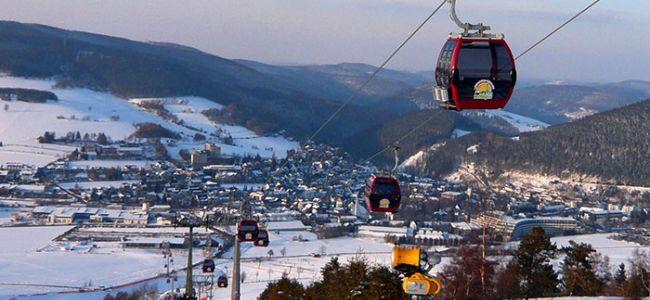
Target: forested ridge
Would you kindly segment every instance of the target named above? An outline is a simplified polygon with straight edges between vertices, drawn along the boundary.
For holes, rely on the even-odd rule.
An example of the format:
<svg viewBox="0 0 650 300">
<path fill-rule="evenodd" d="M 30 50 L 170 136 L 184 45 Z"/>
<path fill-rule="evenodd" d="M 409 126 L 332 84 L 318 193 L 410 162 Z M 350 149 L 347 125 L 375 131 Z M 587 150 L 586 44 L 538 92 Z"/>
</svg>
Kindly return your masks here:
<svg viewBox="0 0 650 300">
<path fill-rule="evenodd" d="M 545 130 L 523 134 L 518 138 L 508 138 L 489 133 L 475 133 L 447 142 L 445 146 L 429 153 L 425 163 L 419 166 L 419 171 L 428 174 L 442 174 L 452 171 L 455 165 L 472 162 L 487 166 L 498 174 L 504 171 L 519 171 L 530 173 L 563 176 L 578 174 L 600 178 L 604 182 L 633 185 L 650 185 L 650 101 L 645 101 L 608 112 L 598 114 L 570 123 L 553 126 Z M 476 144 L 475 151 L 467 150 Z"/>
<path fill-rule="evenodd" d="M 409 113 L 393 120 L 388 120 L 380 125 L 363 131 L 344 140 L 341 146 L 357 159 L 365 159 L 400 140 L 397 145 L 400 149 L 399 153 L 402 160 L 435 143 L 449 139 L 456 128 L 467 131 L 476 131 L 481 129 L 479 125 L 467 118 L 455 112 L 443 110 L 428 109 Z M 383 155 L 377 158 L 374 162 L 392 164 L 393 160 L 393 151 L 386 151 Z"/>
</svg>

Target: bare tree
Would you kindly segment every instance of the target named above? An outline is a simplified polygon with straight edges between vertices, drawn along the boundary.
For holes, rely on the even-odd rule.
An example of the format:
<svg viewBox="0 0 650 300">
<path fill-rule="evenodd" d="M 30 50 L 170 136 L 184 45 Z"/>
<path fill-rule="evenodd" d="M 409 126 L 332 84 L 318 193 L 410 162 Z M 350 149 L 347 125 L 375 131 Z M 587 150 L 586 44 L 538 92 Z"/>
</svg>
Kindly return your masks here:
<svg viewBox="0 0 650 300">
<path fill-rule="evenodd" d="M 327 251 L 327 249 L 325 245 L 323 245 L 319 247 L 319 251 L 320 255 L 326 255 Z"/>
<path fill-rule="evenodd" d="M 287 253 L 286 247 L 283 247 L 280 251 L 281 254 L 284 258 L 286 255 L 286 251 Z"/>
<path fill-rule="evenodd" d="M 4 109 L 6 112 L 9 111 L 9 107 L 10 109 L 9 104 L 5 104 L 4 107 Z"/>
</svg>

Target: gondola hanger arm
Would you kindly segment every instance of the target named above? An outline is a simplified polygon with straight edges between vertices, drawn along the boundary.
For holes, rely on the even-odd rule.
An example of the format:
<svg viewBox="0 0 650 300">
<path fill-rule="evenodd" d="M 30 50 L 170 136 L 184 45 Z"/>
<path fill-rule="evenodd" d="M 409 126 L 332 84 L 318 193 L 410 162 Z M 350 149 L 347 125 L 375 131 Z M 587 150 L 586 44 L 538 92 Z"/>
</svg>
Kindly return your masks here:
<svg viewBox="0 0 650 300">
<path fill-rule="evenodd" d="M 463 22 L 458 18 L 456 11 L 456 0 L 447 0 L 451 7 L 449 15 L 451 19 L 455 22 L 457 26 L 461 28 L 463 31 L 462 35 L 464 36 L 481 37 L 485 37 L 489 35 L 484 32 L 491 30 L 490 26 L 484 25 L 481 23 L 474 24 Z M 470 31 L 475 31 L 477 32 L 470 33 Z"/>
</svg>

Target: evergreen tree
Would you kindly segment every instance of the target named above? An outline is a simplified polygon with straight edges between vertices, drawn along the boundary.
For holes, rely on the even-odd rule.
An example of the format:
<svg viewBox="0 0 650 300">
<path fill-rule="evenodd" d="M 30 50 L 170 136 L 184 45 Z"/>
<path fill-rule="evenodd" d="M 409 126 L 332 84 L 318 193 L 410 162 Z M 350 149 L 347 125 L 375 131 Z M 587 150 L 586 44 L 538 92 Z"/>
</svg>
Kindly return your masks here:
<svg viewBox="0 0 650 300">
<path fill-rule="evenodd" d="M 108 140 L 105 134 L 103 133 L 99 133 L 97 137 L 97 143 L 102 145 L 106 145 L 108 142 Z"/>
<path fill-rule="evenodd" d="M 600 279 L 596 273 L 596 267 L 593 259 L 595 251 L 591 245 L 583 243 L 579 244 L 571 240 L 568 247 L 561 248 L 566 255 L 564 259 L 562 267 L 563 277 L 563 293 L 569 296 L 596 296 L 601 290 L 605 283 Z"/>
<path fill-rule="evenodd" d="M 616 296 L 623 296 L 628 281 L 627 276 L 626 268 L 624 263 L 621 263 L 618 267 L 618 268 L 614 276 L 612 287 L 610 294 Z"/>
<path fill-rule="evenodd" d="M 518 264 L 513 260 L 508 263 L 498 274 L 497 283 L 497 293 L 501 299 L 519 299 L 523 298 L 523 293 L 520 286 L 521 280 Z"/>
<path fill-rule="evenodd" d="M 345 265 L 341 265 L 337 258 L 333 258 L 321 269 L 322 281 L 316 281 L 304 289 L 296 280 L 286 278 L 286 274 L 283 274 L 283 278 L 276 282 L 269 283 L 263 293 L 259 296 L 257 300 L 276 299 L 299 299 L 322 300 L 375 300 L 380 299 L 391 300 L 410 299 L 402 290 L 400 276 L 385 266 L 372 266 L 362 259 L 354 260 Z"/>
<path fill-rule="evenodd" d="M 556 257 L 557 248 L 554 243 L 551 243 L 550 238 L 546 237 L 543 229 L 538 227 L 533 229 L 531 234 L 523 238 L 518 249 L 515 254 L 515 259 L 519 271 L 519 275 L 522 280 L 521 285 L 522 290 L 526 298 L 537 297 L 547 297 L 555 295 L 557 293 L 559 281 L 558 276 L 549 262 Z"/>
<path fill-rule="evenodd" d="M 297 280 L 288 278 L 286 273 L 283 273 L 282 278 L 276 282 L 270 282 L 267 287 L 260 295 L 257 299 L 260 300 L 300 300 L 304 299 L 304 295 L 305 291 L 304 288 Z"/>
<path fill-rule="evenodd" d="M 641 299 L 642 297 L 646 297 L 650 295 L 650 258 L 647 253 L 641 252 L 637 249 L 630 260 L 631 266 L 630 272 L 625 291 L 625 297 L 629 299 Z"/>
</svg>

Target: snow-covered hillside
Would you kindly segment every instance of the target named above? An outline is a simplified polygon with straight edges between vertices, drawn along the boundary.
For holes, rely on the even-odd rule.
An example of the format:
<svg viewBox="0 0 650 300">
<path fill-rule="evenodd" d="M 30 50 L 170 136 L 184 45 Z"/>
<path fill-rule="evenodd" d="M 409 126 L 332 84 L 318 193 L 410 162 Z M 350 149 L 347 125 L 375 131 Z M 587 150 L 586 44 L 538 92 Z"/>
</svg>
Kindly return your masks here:
<svg viewBox="0 0 650 300">
<path fill-rule="evenodd" d="M 178 127 L 175 131 L 180 132 L 184 137 L 183 141 L 175 142 L 167 146 L 168 151 L 173 158 L 179 159 L 179 151 L 183 149 L 198 149 L 203 147 L 204 141 L 194 141 L 193 137 L 197 132 L 207 137 L 209 142 L 220 146 L 224 155 L 258 155 L 265 157 L 275 156 L 279 158 L 285 157 L 288 150 L 298 148 L 299 144 L 279 136 L 269 137 L 258 136 L 246 127 L 215 123 L 209 120 L 202 112 L 209 109 L 221 109 L 222 105 L 201 97 L 178 97 L 176 98 L 162 98 L 130 99 L 131 104 L 139 105 L 148 101 L 155 101 L 159 103 L 170 113 L 182 121 L 182 125 L 172 124 Z M 223 144 L 222 139 L 228 136 L 232 137 L 233 145 Z"/>
<path fill-rule="evenodd" d="M 0 76 L 0 88 L 18 88 L 33 89 L 53 92 L 60 100 L 43 103 L 31 103 L 19 101 L 1 101 L 4 107 L 0 111 L 0 141 L 3 145 L 0 149 L 0 164 L 11 162 L 18 162 L 40 166 L 56 160 L 75 148 L 58 145 L 40 144 L 35 139 L 46 131 L 53 131 L 59 136 L 78 131 L 82 135 L 103 132 L 113 140 L 127 139 L 135 130 L 135 124 L 148 122 L 158 124 L 170 130 L 181 134 L 183 140 L 176 146 L 169 149 L 170 154 L 177 157 L 179 148 L 200 148 L 203 144 L 193 142 L 194 135 L 197 131 L 210 132 L 219 127 L 234 137 L 255 137 L 255 139 L 234 140 L 234 145 L 222 145 L 222 153 L 229 154 L 272 156 L 283 157 L 288 149 L 297 148 L 298 144 L 279 137 L 258 137 L 244 127 L 214 124 L 202 115 L 201 111 L 210 108 L 222 108 L 219 104 L 197 97 L 180 97 L 187 100 L 186 105 L 169 105 L 165 107 L 183 120 L 187 127 L 169 122 L 154 114 L 146 112 L 130 102 L 110 94 L 81 88 L 67 89 L 54 88 L 54 80 Z M 210 141 L 220 144 L 217 138 Z"/>
<path fill-rule="evenodd" d="M 541 121 L 513 113 L 501 110 L 486 110 L 481 113 L 491 116 L 500 118 L 506 121 L 517 129 L 520 133 L 541 130 L 548 127 L 550 125 Z"/>
</svg>

